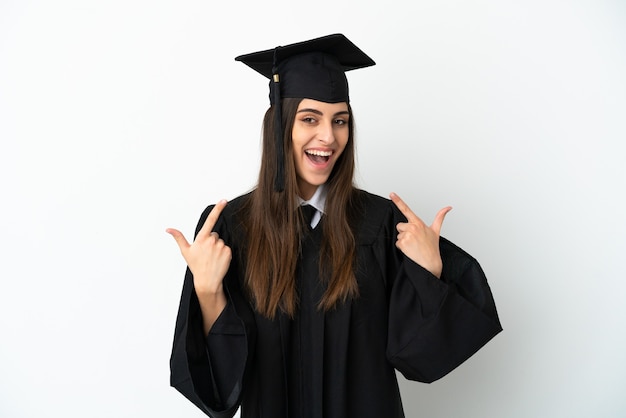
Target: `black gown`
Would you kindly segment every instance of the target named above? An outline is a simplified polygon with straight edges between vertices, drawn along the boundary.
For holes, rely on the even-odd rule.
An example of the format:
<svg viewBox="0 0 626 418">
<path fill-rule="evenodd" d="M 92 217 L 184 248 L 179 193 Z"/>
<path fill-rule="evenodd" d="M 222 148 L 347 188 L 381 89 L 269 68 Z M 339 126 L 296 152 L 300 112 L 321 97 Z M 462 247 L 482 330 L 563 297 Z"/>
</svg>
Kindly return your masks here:
<svg viewBox="0 0 626 418">
<path fill-rule="evenodd" d="M 392 201 L 359 190 L 360 217 L 358 221 L 356 274 L 359 287 L 359 298 L 339 305 L 328 313 L 320 312 L 315 307 L 324 290 L 317 274 L 323 217 L 320 224 L 305 236 L 296 278 L 300 301 L 298 313 L 292 318 L 280 313 L 272 321 L 255 312 L 242 288 L 244 265 L 241 247 L 243 236 L 236 214 L 247 195 L 231 201 L 224 210 L 214 229 L 233 251 L 233 260 L 224 281 L 228 303 L 208 335 L 204 336 L 200 309 L 193 287 L 193 277 L 187 269 L 179 309 L 171 358 L 171 384 L 209 416 L 216 418 L 232 417 L 240 404 L 242 418 L 290 418 L 404 417 L 394 368 L 411 380 L 431 382 L 444 376 L 464 361 L 502 330 L 492 295 L 483 271 L 475 259 L 444 238 L 439 239 L 443 268 L 440 280 L 405 256 L 395 245 L 397 235 L 396 224 L 407 221 Z M 211 205 L 203 213 L 196 229 L 197 233 L 211 210 Z"/>
</svg>

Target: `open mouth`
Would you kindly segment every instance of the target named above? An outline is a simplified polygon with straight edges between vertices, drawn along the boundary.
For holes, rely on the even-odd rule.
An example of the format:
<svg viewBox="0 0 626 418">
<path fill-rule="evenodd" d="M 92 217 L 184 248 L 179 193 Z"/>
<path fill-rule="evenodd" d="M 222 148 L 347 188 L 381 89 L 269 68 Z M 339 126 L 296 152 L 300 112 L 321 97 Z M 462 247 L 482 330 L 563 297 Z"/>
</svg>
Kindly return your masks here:
<svg viewBox="0 0 626 418">
<path fill-rule="evenodd" d="M 315 164 L 324 164 L 328 162 L 330 158 L 333 153 L 332 151 L 310 150 L 305 150 L 305 153 L 309 159 L 311 161 Z"/>
</svg>

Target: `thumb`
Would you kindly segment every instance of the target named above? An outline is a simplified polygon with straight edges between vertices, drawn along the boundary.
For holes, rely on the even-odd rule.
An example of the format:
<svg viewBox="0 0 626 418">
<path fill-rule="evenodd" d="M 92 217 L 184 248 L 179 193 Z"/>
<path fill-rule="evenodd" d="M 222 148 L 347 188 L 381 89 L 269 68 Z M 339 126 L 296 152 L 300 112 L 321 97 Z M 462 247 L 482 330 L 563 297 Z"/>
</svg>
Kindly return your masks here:
<svg viewBox="0 0 626 418">
<path fill-rule="evenodd" d="M 442 208 L 437 214 L 431 226 L 432 230 L 438 234 L 436 235 L 440 235 L 441 228 L 444 220 L 448 212 L 452 210 L 452 206 L 449 206 Z"/>
<path fill-rule="evenodd" d="M 181 252 L 188 248 L 190 246 L 188 242 L 184 236 L 181 232 L 177 230 L 172 228 L 170 228 L 166 229 L 167 234 L 168 233 L 172 236 L 178 245 Z"/>
</svg>

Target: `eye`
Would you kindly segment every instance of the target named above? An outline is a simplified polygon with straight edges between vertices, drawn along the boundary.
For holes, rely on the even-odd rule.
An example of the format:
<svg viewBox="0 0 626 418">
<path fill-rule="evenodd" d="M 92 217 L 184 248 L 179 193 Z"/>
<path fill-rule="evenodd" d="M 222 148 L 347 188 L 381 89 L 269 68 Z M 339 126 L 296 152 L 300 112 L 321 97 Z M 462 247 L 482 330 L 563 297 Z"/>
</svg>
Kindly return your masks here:
<svg viewBox="0 0 626 418">
<path fill-rule="evenodd" d="M 312 124 L 316 122 L 316 119 L 314 117 L 310 116 L 306 116 L 301 119 L 304 123 L 311 124 Z"/>
<path fill-rule="evenodd" d="M 347 120 L 340 118 L 339 119 L 335 119 L 334 122 L 335 124 L 340 126 L 345 125 L 347 124 Z"/>
</svg>

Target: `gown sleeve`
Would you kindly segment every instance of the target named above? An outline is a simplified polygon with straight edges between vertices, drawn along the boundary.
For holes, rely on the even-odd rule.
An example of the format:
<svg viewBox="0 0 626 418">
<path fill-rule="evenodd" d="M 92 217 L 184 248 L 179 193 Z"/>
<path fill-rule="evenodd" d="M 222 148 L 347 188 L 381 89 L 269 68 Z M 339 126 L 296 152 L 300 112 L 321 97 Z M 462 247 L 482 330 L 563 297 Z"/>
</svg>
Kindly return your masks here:
<svg viewBox="0 0 626 418">
<path fill-rule="evenodd" d="M 240 401 L 245 369 L 248 357 L 250 338 L 243 321 L 238 316 L 234 295 L 229 285 L 237 281 L 235 263 L 232 263 L 224 280 L 228 303 L 211 329 L 208 336 L 204 334 L 202 316 L 198 300 L 193 287 L 193 276 L 188 268 L 186 272 L 176 325 L 170 364 L 170 384 L 197 406 L 203 412 L 213 418 L 231 418 L 237 410 Z M 229 246 L 230 237 L 223 215 L 214 228 Z M 203 213 L 196 229 L 196 235 L 204 223 L 213 206 L 209 206 Z"/>
<path fill-rule="evenodd" d="M 474 258 L 444 238 L 440 238 L 440 251 L 443 262 L 443 271 L 440 279 L 404 255 L 395 245 L 397 233 L 396 228 L 397 223 L 407 221 L 394 206 L 392 220 L 382 236 L 387 237 L 380 251 L 386 265 L 389 294 L 389 318 L 387 356 L 389 360 L 407 379 L 429 383 L 441 378 L 465 361 L 502 330 L 491 291 L 481 267 Z"/>
</svg>

